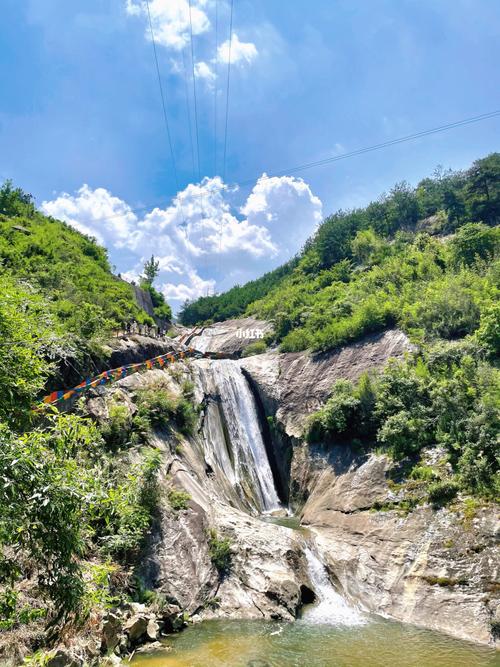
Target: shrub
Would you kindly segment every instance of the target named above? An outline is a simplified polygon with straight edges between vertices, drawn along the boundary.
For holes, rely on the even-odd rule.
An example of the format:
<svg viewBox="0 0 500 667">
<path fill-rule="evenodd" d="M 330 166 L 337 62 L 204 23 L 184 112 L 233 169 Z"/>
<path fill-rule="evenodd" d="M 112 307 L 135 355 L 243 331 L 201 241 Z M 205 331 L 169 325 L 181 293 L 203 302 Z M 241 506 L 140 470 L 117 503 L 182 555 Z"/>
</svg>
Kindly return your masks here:
<svg viewBox="0 0 500 667">
<path fill-rule="evenodd" d="M 480 319 L 480 309 L 471 290 L 460 284 L 460 280 L 454 278 L 447 281 L 443 280 L 431 285 L 417 302 L 412 306 L 406 309 L 403 321 L 408 328 L 422 328 L 429 337 L 440 337 L 446 339 L 461 337 L 473 332 L 478 327 Z"/>
<path fill-rule="evenodd" d="M 118 566 L 109 562 L 103 563 L 88 563 L 84 565 L 85 590 L 83 604 L 87 615 L 97 608 L 104 609 L 108 609 L 114 606 L 119 602 L 119 598 L 111 593 L 111 583 L 113 575 L 117 572 Z"/>
<path fill-rule="evenodd" d="M 386 246 L 384 240 L 380 237 L 370 228 L 370 229 L 358 231 L 351 243 L 351 250 L 354 258 L 361 264 L 367 265 L 376 261 L 381 257 L 383 251 Z"/>
<path fill-rule="evenodd" d="M 182 398 L 177 404 L 174 415 L 175 423 L 178 429 L 182 434 L 187 436 L 193 434 L 197 419 L 197 413 L 192 403 L 187 400 L 188 399 Z"/>
<path fill-rule="evenodd" d="M 446 504 L 455 498 L 458 492 L 459 488 L 458 484 L 452 480 L 444 480 L 435 482 L 428 487 L 428 497 L 430 502 L 435 506 L 441 506 Z"/>
<path fill-rule="evenodd" d="M 173 510 L 177 511 L 186 510 L 191 499 L 190 494 L 184 491 L 170 488 L 167 495 L 168 501 Z"/>
<path fill-rule="evenodd" d="M 413 468 L 410 474 L 410 477 L 415 480 L 429 481 L 433 481 L 439 478 L 439 474 L 430 466 L 418 465 Z"/>
<path fill-rule="evenodd" d="M 161 465 L 161 454 L 158 449 L 145 449 L 143 461 L 131 466 L 123 481 L 117 482 L 111 479 L 97 481 L 98 491 L 96 499 L 91 508 L 90 523 L 103 552 L 128 561 L 137 555 L 157 507 L 158 497 L 157 473 Z"/>
<path fill-rule="evenodd" d="M 153 427 L 160 428 L 168 426 L 175 414 L 176 406 L 176 402 L 175 398 L 171 393 L 164 389 L 158 388 L 150 388 L 139 391 L 138 395 L 138 416 L 147 418 Z"/>
<path fill-rule="evenodd" d="M 56 328 L 50 317 L 48 304 L 30 288 L 18 284 L 6 275 L 0 272 L 0 340 L 6 344 L 1 346 L 0 361 L 0 420 L 15 427 L 25 427 L 29 421 L 31 408 L 37 395 L 42 389 L 52 366 L 45 359 L 61 349 Z M 46 339 L 53 339 L 55 344 L 47 344 Z"/>
<path fill-rule="evenodd" d="M 75 458 L 80 450 L 91 453 L 99 442 L 99 434 L 92 425 L 73 415 L 50 416 L 45 427 L 20 436 L 11 434 L 0 426 L 0 445 L 2 452 L 0 460 L 0 545 L 4 552 L 0 559 L 0 566 L 4 580 L 14 582 L 20 574 L 16 554 L 23 552 L 37 564 L 39 586 L 54 602 L 56 611 L 53 623 L 80 611 L 84 586 L 78 559 L 84 554 L 85 506 L 87 499 L 85 490 L 87 475 Z M 8 556 L 7 546 L 12 550 L 13 556 Z"/>
<path fill-rule="evenodd" d="M 109 449 L 116 451 L 128 443 L 129 443 L 132 431 L 132 418 L 126 406 L 114 403 L 108 407 L 108 419 L 101 425 L 100 430 L 103 437 Z"/>
<path fill-rule="evenodd" d="M 230 540 L 226 538 L 219 538 L 215 529 L 210 529 L 208 535 L 209 552 L 212 562 L 219 572 L 220 574 L 224 574 L 228 572 L 231 566 L 231 549 L 232 545 Z"/>
<path fill-rule="evenodd" d="M 476 334 L 476 340 L 481 347 L 484 347 L 488 354 L 495 357 L 500 355 L 500 303 L 497 302 L 485 309 L 481 315 L 480 324 Z"/>
<path fill-rule="evenodd" d="M 176 427 L 179 431 L 185 435 L 191 435 L 196 424 L 197 414 L 196 410 L 190 399 L 185 396 L 193 396 L 193 388 L 190 383 L 184 383 L 183 388 L 183 395 L 181 398 L 173 396 L 168 390 L 160 388 L 143 390 L 138 395 L 138 417 L 149 422 L 154 427 L 159 428 Z"/>
<path fill-rule="evenodd" d="M 258 340 L 246 346 L 242 353 L 242 357 L 247 357 L 260 354 L 265 353 L 267 349 L 266 343 L 262 340 Z"/>
<path fill-rule="evenodd" d="M 360 401 L 354 394 L 354 388 L 351 382 L 340 380 L 335 383 L 330 397 L 322 409 L 310 417 L 306 434 L 307 439 L 311 442 L 326 438 L 330 439 L 335 436 L 345 436 L 352 427 L 355 417 L 359 411 Z"/>
</svg>

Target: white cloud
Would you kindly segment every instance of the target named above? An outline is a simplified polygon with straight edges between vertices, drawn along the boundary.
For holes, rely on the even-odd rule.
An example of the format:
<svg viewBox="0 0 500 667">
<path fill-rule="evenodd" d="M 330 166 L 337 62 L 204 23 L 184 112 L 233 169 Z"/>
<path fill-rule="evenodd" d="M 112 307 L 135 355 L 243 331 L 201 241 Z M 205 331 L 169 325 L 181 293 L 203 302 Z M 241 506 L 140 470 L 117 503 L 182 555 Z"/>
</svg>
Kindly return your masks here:
<svg viewBox="0 0 500 667">
<path fill-rule="evenodd" d="M 231 64 L 236 64 L 240 62 L 247 64 L 251 63 L 258 55 L 257 49 L 254 43 L 250 42 L 241 42 L 236 33 L 232 33 L 231 50 L 229 54 L 230 43 L 228 39 L 218 47 L 218 58 L 224 63 L 229 63 L 229 55 L 231 59 Z"/>
<path fill-rule="evenodd" d="M 177 56 L 185 46 L 189 44 L 191 30 L 189 0 L 150 0 L 149 5 L 151 22 L 156 43 L 178 54 L 171 59 L 171 72 L 178 74 L 182 74 L 182 68 Z M 238 35 L 233 32 L 231 46 L 231 63 L 244 65 L 252 62 L 259 55 L 255 43 L 240 41 Z M 193 35 L 201 35 L 208 32 L 211 28 L 211 23 L 206 12 L 207 0 L 191 0 L 191 19 Z M 204 81 L 210 89 L 217 76 L 214 71 L 215 58 L 209 57 L 207 53 L 207 45 L 202 43 L 201 50 L 206 56 L 194 65 L 196 76 Z M 151 40 L 151 34 L 147 3 L 143 0 L 125 0 L 125 12 L 131 17 L 142 18 L 145 23 L 145 36 L 147 40 Z M 229 39 L 218 46 L 218 57 L 221 63 L 228 63 L 229 57 Z M 210 52 L 213 47 L 210 43 Z M 197 49 L 201 46 L 198 42 Z"/>
<path fill-rule="evenodd" d="M 204 80 L 210 86 L 215 81 L 216 77 L 215 73 L 210 66 L 210 65 L 203 61 L 195 63 L 195 67 L 194 69 L 196 77 Z"/>
<path fill-rule="evenodd" d="M 128 205 L 122 200 L 114 196 L 104 188 L 92 189 L 85 183 L 74 196 L 64 192 L 54 200 L 42 202 L 41 208 L 44 213 L 63 220 L 83 233 L 94 236 L 100 244 L 111 244 L 117 247 L 122 247 L 130 243 L 130 239 L 134 236 L 137 218 Z"/>
<path fill-rule="evenodd" d="M 165 283 L 160 287 L 167 301 L 177 301 L 183 303 L 186 299 L 191 300 L 214 292 L 215 286 L 215 280 L 211 279 L 205 280 L 200 277 L 194 269 L 189 269 L 186 273 L 189 282 L 179 284 Z"/>
<path fill-rule="evenodd" d="M 237 215 L 228 200 L 234 195 L 219 178 L 206 178 L 200 183 L 190 184 L 174 198 L 170 206 L 154 209 L 140 217 L 132 211 L 129 205 L 103 188 L 92 189 L 86 184 L 73 195 L 64 192 L 51 201 L 42 202 L 42 210 L 97 238 L 109 248 L 113 259 L 125 279 L 137 281 L 145 260 L 153 254 L 159 260 L 160 270 L 158 283 L 167 298 L 178 303 L 211 292 L 217 287 L 223 289 L 252 278 L 286 260 L 299 249 L 321 218 L 322 204 L 303 180 L 287 176 L 269 178 L 264 174 L 257 182 Z"/>
<path fill-rule="evenodd" d="M 188 0 L 150 0 L 149 5 L 152 25 L 156 43 L 179 52 L 188 42 L 190 33 L 190 12 Z M 206 4 L 204 0 L 199 0 L 191 4 L 191 18 L 193 35 L 199 35 L 208 31 L 210 27 L 210 22 L 207 15 L 202 7 Z M 146 2 L 134 0 L 126 0 L 125 10 L 128 15 L 145 18 L 147 23 L 145 35 L 147 39 L 151 39 L 147 6 Z"/>
<path fill-rule="evenodd" d="M 280 238 L 280 255 L 285 259 L 300 248 L 322 218 L 322 204 L 320 199 L 313 194 L 308 184 L 301 179 L 288 176 L 271 177 L 264 174 L 258 180 L 241 211 L 252 226 L 267 226 L 274 238 Z"/>
</svg>

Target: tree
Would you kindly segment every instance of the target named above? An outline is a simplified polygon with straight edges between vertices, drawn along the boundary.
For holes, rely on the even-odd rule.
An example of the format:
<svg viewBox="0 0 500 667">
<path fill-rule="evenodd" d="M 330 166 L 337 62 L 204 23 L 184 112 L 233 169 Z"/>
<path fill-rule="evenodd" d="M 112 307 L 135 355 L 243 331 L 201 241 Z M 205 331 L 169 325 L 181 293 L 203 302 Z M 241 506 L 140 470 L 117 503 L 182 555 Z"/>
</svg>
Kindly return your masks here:
<svg viewBox="0 0 500 667">
<path fill-rule="evenodd" d="M 141 288 L 149 292 L 151 297 L 154 308 L 154 313 L 157 318 L 164 320 L 172 320 L 172 311 L 170 305 L 167 303 L 163 294 L 154 288 L 153 284 L 160 271 L 159 262 L 152 254 L 150 259 L 145 262 L 143 273 L 140 279 L 140 284 Z"/>
<path fill-rule="evenodd" d="M 11 216 L 25 215 L 30 217 L 34 212 L 34 207 L 32 195 L 24 192 L 21 188 L 14 188 L 11 180 L 6 180 L 0 188 L 0 214 Z"/>
<path fill-rule="evenodd" d="M 377 259 L 377 256 L 384 247 L 384 241 L 370 228 L 358 232 L 351 243 L 351 248 L 353 256 L 360 264 L 367 265 Z"/>
<path fill-rule="evenodd" d="M 486 259 L 493 257 L 498 249 L 500 242 L 500 237 L 498 229 L 492 229 L 482 223 L 468 223 L 459 229 L 450 243 L 452 259 L 455 265 L 471 265 L 475 262 L 477 258 Z"/>
<path fill-rule="evenodd" d="M 412 229 L 419 218 L 419 209 L 417 197 L 414 191 L 409 184 L 403 181 L 397 184 L 391 189 L 389 198 L 387 199 L 388 208 L 386 216 L 386 222 L 387 226 L 386 233 L 390 235 L 395 233 L 399 229 Z"/>
<path fill-rule="evenodd" d="M 152 286 L 155 280 L 159 273 L 159 260 L 155 259 L 153 254 L 150 259 L 146 261 L 144 266 L 143 273 L 140 280 L 142 287 L 148 288 Z"/>
<path fill-rule="evenodd" d="M 467 189 L 470 201 L 469 203 L 471 216 L 474 221 L 481 221 L 491 226 L 498 224 L 500 217 L 500 153 L 493 153 L 485 158 L 475 161 L 468 172 L 468 184 Z"/>
</svg>

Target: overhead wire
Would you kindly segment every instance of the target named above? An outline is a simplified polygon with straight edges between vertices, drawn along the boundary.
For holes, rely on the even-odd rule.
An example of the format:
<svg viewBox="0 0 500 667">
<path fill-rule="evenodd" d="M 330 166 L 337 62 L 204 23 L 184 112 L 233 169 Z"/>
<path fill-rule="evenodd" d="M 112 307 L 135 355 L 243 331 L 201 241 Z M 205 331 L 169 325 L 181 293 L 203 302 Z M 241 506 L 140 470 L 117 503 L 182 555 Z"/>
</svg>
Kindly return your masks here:
<svg viewBox="0 0 500 667">
<path fill-rule="evenodd" d="M 218 73 L 218 0 L 215 0 L 215 44 L 214 67 L 214 148 L 214 176 L 217 177 L 217 159 L 218 145 L 217 134 L 218 126 L 217 119 L 217 103 L 218 91 L 217 87 Z M 219 271 L 221 271 L 221 257 L 222 235 L 222 214 L 219 215 L 219 241 L 218 245 L 219 259 Z"/>
<path fill-rule="evenodd" d="M 198 117 L 197 102 L 196 81 L 195 72 L 194 49 L 192 22 L 192 0 L 188 0 L 189 4 L 189 13 L 190 35 L 191 56 L 193 88 L 194 108 L 196 136 L 197 159 L 199 180 L 201 180 L 201 169 L 200 160 L 199 139 Z"/>
<path fill-rule="evenodd" d="M 227 82 L 226 87 L 226 101 L 225 118 L 224 141 L 223 164 L 223 183 L 226 179 L 227 144 L 228 130 L 228 117 L 229 107 L 230 85 L 231 63 L 232 33 L 234 0 L 231 0 L 230 11 L 228 58 Z"/>
<path fill-rule="evenodd" d="M 159 88 L 165 125 L 171 157 L 177 193 L 180 193 L 180 187 L 175 157 L 171 135 L 165 98 L 157 53 L 156 44 L 151 16 L 149 0 L 146 0 L 147 13 L 152 43 Z M 180 199 L 179 201 L 181 212 L 184 224 L 186 224 L 186 220 Z"/>
<path fill-rule="evenodd" d="M 217 120 L 217 99 L 218 91 L 217 87 L 218 67 L 218 0 L 215 0 L 215 44 L 214 67 L 214 176 L 217 176 L 217 153 L 218 149 L 217 134 L 218 125 Z"/>
<path fill-rule="evenodd" d="M 191 158 L 193 181 L 195 178 L 195 161 L 191 114 L 191 107 L 189 99 L 187 66 L 185 52 L 185 45 L 183 40 L 181 50 L 182 62 L 184 74 L 184 89 L 187 112 Z M 178 0 L 178 14 L 179 22 L 182 23 L 181 3 Z"/>
<path fill-rule="evenodd" d="M 193 86 L 194 112 L 195 119 L 196 139 L 198 174 L 198 179 L 200 184 L 200 188 L 203 188 L 201 181 L 201 165 L 200 158 L 199 135 L 198 112 L 195 68 L 194 49 L 194 44 L 192 22 L 192 0 L 188 0 L 189 6 L 190 41 L 191 51 L 192 76 Z M 203 191 L 199 194 L 200 201 L 202 228 L 202 237 L 201 242 L 206 245 L 207 241 L 203 223 L 203 221 L 206 217 L 203 201 L 204 196 Z"/>
</svg>

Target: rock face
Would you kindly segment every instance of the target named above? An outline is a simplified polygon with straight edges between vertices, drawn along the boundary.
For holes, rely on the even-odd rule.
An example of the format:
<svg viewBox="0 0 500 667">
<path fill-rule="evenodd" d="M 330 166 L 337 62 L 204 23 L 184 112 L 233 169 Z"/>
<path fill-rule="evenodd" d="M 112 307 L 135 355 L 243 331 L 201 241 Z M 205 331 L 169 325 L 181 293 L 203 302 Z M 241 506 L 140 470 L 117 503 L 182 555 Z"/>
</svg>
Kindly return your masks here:
<svg viewBox="0 0 500 667">
<path fill-rule="evenodd" d="M 332 386 L 337 379 L 357 380 L 363 372 L 384 367 L 390 358 L 400 357 L 412 348 L 405 334 L 397 330 L 391 330 L 370 336 L 358 343 L 344 347 L 337 351 L 315 355 L 305 352 L 279 354 L 269 353 L 246 358 L 241 363 L 258 388 L 265 406 L 285 428 L 287 435 L 299 438 L 303 433 L 305 417 L 320 408 L 330 394 Z"/>
<path fill-rule="evenodd" d="M 198 614 L 204 617 L 261 618 L 293 619 L 301 603 L 301 585 L 310 586 L 302 551 L 302 537 L 285 528 L 267 523 L 232 506 L 220 496 L 213 479 L 207 476 L 199 460 L 199 453 L 186 441 L 183 445 L 183 462 L 174 459 L 170 467 L 171 483 L 190 492 L 189 509 L 174 513 L 167 507 L 163 510 L 159 528 L 152 537 L 142 572 L 148 585 L 176 602 L 191 615 Z M 220 575 L 211 560 L 208 543 L 208 530 L 214 530 L 219 539 L 228 539 L 231 544 L 231 566 L 228 574 Z"/>
<path fill-rule="evenodd" d="M 176 351 L 178 345 L 174 339 L 161 340 L 135 334 L 114 339 L 108 344 L 110 356 L 106 363 L 108 368 L 115 368 L 120 366 L 143 361 L 170 352 Z"/>
<path fill-rule="evenodd" d="M 376 504 L 391 500 L 394 496 L 387 482 L 386 472 L 391 468 L 391 462 L 383 456 L 354 457 L 341 453 L 338 448 L 327 456 L 313 453 L 309 460 L 302 458 L 302 482 L 311 489 L 302 511 L 302 522 L 314 532 L 318 547 L 331 574 L 339 583 L 345 595 L 368 611 L 445 632 L 458 637 L 487 643 L 492 641 L 491 623 L 498 611 L 498 541 L 500 522 L 491 508 L 478 510 L 474 519 L 467 518 L 461 505 L 437 511 L 428 506 L 419 507 L 407 515 L 396 510 L 383 512 L 370 510 Z"/>
<path fill-rule="evenodd" d="M 202 352 L 220 352 L 226 355 L 240 356 L 243 351 L 249 344 L 258 340 L 272 331 L 273 327 L 269 322 L 249 317 L 240 319 L 228 320 L 224 322 L 216 323 L 208 327 L 197 327 L 198 334 L 186 339 L 186 343 L 198 350 Z"/>
</svg>

